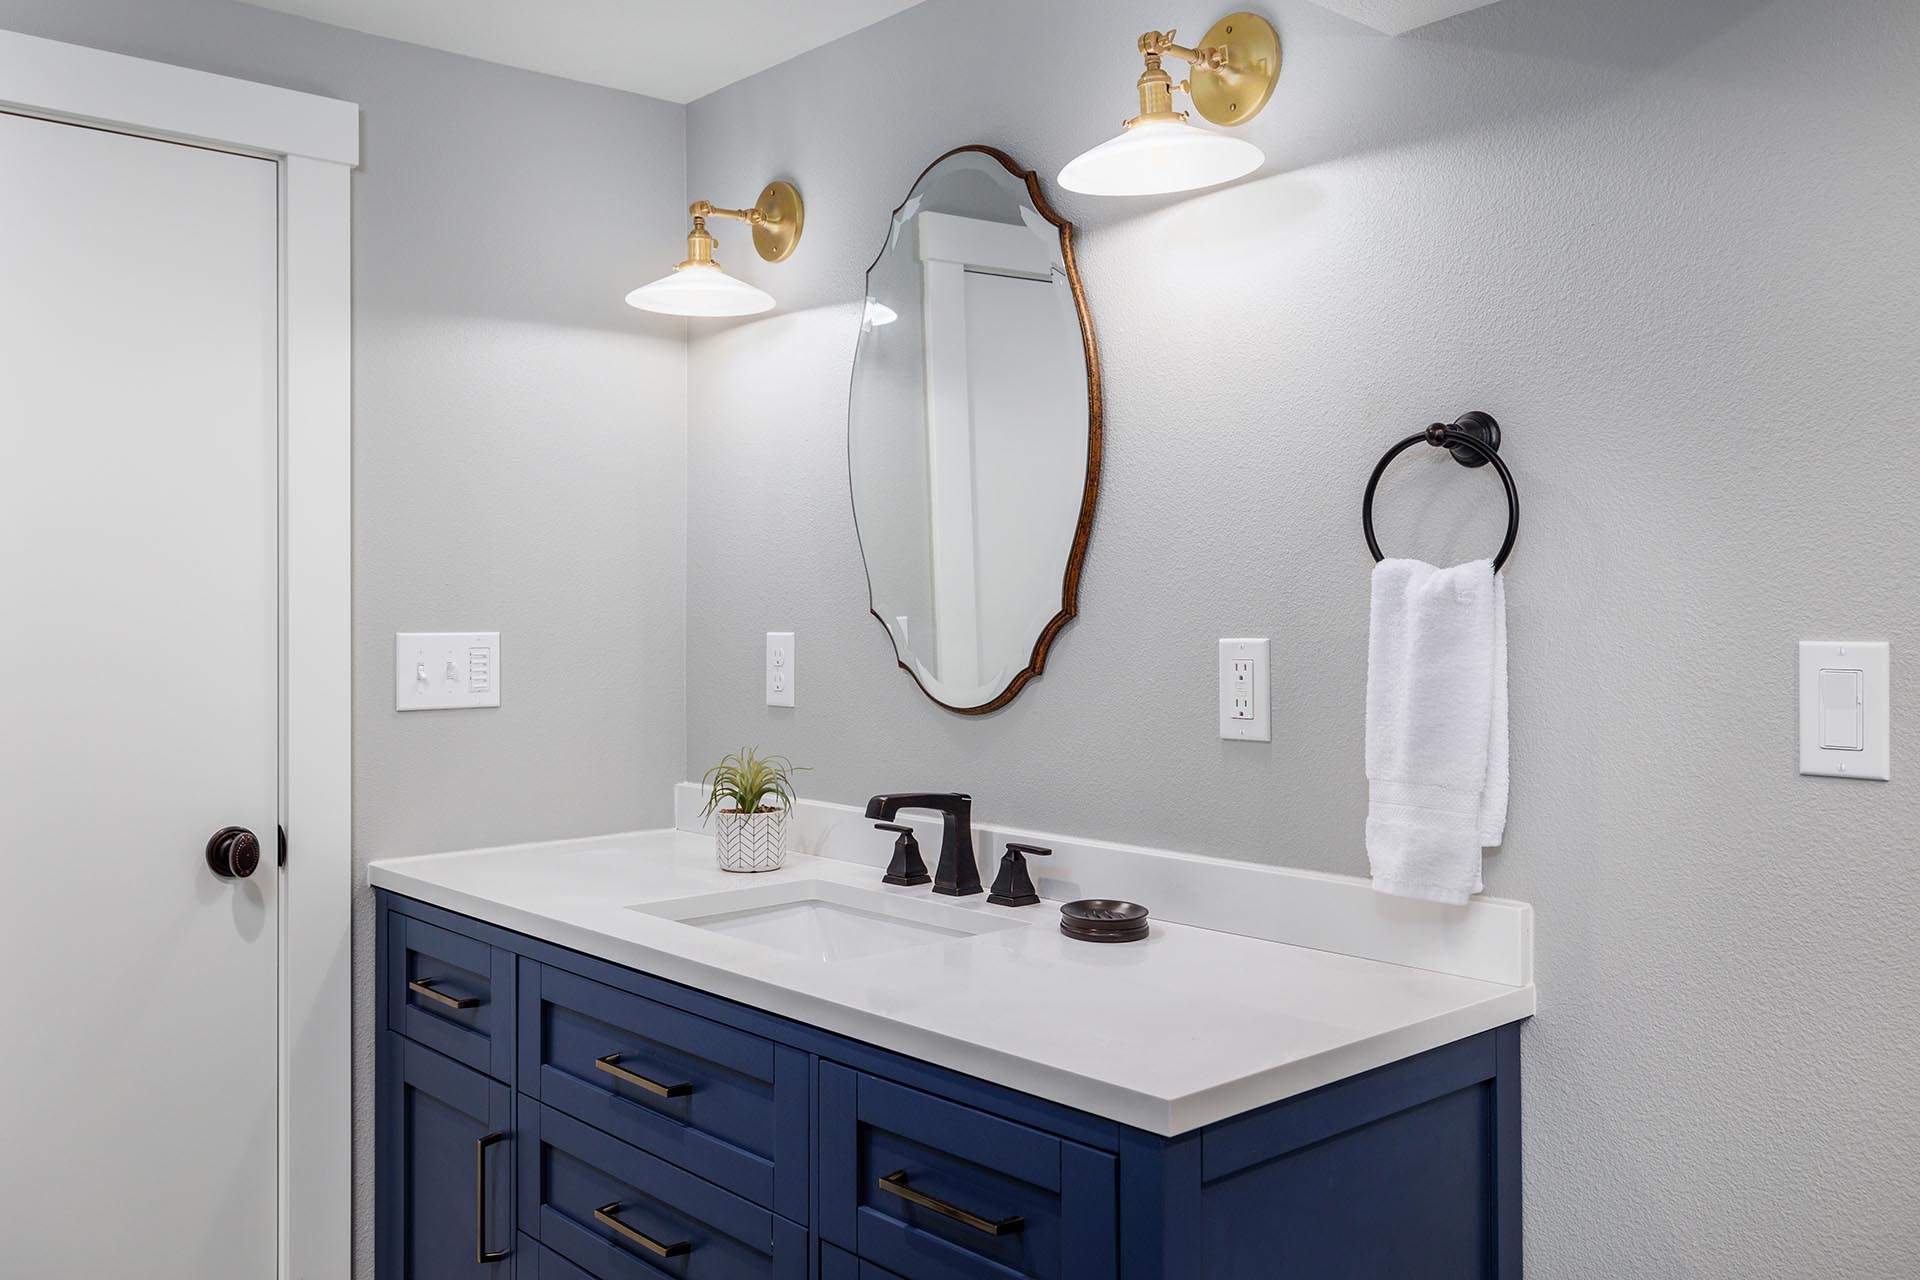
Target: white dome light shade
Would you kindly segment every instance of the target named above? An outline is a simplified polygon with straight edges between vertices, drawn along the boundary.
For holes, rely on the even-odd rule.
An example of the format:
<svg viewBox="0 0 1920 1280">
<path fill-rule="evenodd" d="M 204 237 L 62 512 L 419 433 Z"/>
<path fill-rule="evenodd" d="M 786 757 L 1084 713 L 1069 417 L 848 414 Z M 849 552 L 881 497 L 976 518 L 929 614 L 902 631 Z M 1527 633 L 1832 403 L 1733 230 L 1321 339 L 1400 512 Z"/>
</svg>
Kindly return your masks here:
<svg viewBox="0 0 1920 1280">
<path fill-rule="evenodd" d="M 1264 155 L 1256 145 L 1242 139 L 1196 127 L 1179 120 L 1144 120 L 1073 159 L 1060 172 L 1058 182 L 1066 189 L 1086 194 L 1120 196 L 1172 193 L 1217 185 L 1251 173 L 1263 163 Z"/>
<path fill-rule="evenodd" d="M 667 276 L 635 289 L 624 300 L 635 308 L 665 314 L 698 317 L 724 317 L 762 313 L 775 307 L 775 299 L 765 292 L 728 274 L 712 263 L 687 262 Z"/>
</svg>

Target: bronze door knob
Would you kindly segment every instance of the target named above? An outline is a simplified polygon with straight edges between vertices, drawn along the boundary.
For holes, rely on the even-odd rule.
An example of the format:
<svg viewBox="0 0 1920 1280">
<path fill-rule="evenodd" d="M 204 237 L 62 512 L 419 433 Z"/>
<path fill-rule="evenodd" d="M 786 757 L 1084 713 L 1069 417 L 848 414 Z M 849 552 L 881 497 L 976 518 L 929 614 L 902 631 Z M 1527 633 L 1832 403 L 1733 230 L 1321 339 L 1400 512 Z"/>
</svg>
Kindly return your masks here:
<svg viewBox="0 0 1920 1280">
<path fill-rule="evenodd" d="M 206 861 L 211 870 L 221 878 L 246 878 L 254 873 L 260 863 L 260 844 L 253 832 L 244 828 L 230 826 L 217 831 L 210 839 L 206 847 Z"/>
</svg>

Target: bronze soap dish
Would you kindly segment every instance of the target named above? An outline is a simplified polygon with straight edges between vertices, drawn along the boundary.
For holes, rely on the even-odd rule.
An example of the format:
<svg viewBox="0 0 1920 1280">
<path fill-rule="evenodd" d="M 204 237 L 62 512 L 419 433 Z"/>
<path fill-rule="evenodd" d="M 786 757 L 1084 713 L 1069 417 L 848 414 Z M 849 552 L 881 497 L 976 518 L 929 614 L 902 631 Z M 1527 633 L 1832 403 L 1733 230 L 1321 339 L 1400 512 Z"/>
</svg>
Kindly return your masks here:
<svg viewBox="0 0 1920 1280">
<path fill-rule="evenodd" d="M 1148 936 L 1148 910 L 1142 905 L 1118 900 L 1086 899 L 1064 903 L 1061 908 L 1061 931 L 1065 936 L 1091 942 L 1117 943 L 1141 940 Z"/>
</svg>

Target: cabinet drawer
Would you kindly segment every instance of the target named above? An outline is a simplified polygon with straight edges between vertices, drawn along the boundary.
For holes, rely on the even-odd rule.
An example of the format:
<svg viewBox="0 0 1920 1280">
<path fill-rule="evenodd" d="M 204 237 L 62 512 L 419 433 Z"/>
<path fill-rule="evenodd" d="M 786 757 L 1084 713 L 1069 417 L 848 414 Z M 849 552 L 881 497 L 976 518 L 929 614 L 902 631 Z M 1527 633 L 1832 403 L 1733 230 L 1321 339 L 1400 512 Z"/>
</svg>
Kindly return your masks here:
<svg viewBox="0 0 1920 1280">
<path fill-rule="evenodd" d="M 513 1064 L 514 955 L 476 939 L 394 911 L 386 913 L 390 936 L 384 953 L 389 964 L 383 978 L 387 1027 L 456 1060 L 511 1084 Z"/>
<path fill-rule="evenodd" d="M 807 1219 L 809 1060 L 806 1053 L 550 966 L 528 964 L 522 969 L 520 1090 L 754 1202 L 802 1223 Z"/>
<path fill-rule="evenodd" d="M 663 1273 L 686 1280 L 806 1280 L 808 1240 L 806 1229 L 550 1107 L 525 1098 L 521 1105 L 519 1193 L 522 1225 L 534 1231 L 542 1245 L 599 1280 L 657 1280 Z"/>
<path fill-rule="evenodd" d="M 1114 1157 L 1053 1135 L 825 1061 L 819 1065 L 820 1231 L 825 1240 L 913 1280 L 1003 1280 L 1014 1275 L 1043 1280 L 1112 1280 L 1116 1273 L 1116 1185 Z"/>
</svg>

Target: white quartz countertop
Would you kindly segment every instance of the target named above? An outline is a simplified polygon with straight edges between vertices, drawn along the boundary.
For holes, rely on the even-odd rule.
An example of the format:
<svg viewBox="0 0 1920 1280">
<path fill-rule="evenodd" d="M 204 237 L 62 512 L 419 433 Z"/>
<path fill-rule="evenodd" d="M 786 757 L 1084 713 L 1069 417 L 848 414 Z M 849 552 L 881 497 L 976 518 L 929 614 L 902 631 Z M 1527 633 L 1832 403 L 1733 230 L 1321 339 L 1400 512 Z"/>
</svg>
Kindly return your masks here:
<svg viewBox="0 0 1920 1280">
<path fill-rule="evenodd" d="M 790 879 L 828 881 L 891 894 L 931 897 L 929 889 L 884 887 L 873 867 L 796 853 L 781 871 L 745 876 L 718 871 L 710 837 L 674 829 L 591 839 L 375 861 L 369 872 L 374 886 L 1156 1134 L 1175 1135 L 1527 1016 L 1534 1011 L 1534 990 L 1160 921 L 1146 941 L 1111 946 L 1075 941 L 1059 933 L 1057 903 L 1021 908 L 994 907 L 982 895 L 939 903 L 1022 922 L 1016 927 L 852 959 L 816 961 L 628 907 Z"/>
</svg>

